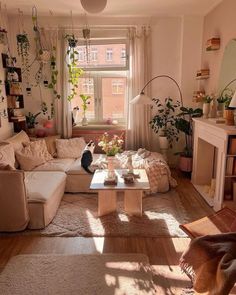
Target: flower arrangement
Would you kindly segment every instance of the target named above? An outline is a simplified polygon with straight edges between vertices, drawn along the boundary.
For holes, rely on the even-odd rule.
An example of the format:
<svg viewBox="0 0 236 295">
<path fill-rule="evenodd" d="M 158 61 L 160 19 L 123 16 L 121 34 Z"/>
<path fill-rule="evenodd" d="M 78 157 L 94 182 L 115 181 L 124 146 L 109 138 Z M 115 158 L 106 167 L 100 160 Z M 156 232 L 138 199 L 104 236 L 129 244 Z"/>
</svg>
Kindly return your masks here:
<svg viewBox="0 0 236 295">
<path fill-rule="evenodd" d="M 122 147 L 124 142 L 123 137 L 123 135 L 117 136 L 119 135 L 115 135 L 110 139 L 109 135 L 105 132 L 101 138 L 98 143 L 98 146 L 101 147 L 104 152 L 105 152 L 107 156 L 114 156 L 122 151 Z"/>
</svg>

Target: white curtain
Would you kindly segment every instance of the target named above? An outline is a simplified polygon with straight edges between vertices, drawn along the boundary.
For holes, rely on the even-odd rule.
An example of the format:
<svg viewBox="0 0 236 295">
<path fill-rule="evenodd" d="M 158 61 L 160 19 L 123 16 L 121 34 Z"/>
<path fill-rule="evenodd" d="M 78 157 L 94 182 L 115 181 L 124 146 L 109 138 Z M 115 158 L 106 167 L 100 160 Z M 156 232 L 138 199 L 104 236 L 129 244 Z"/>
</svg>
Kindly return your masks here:
<svg viewBox="0 0 236 295">
<path fill-rule="evenodd" d="M 128 96 L 128 103 L 137 95 L 138 95 L 146 83 L 150 80 L 151 76 L 151 32 L 150 27 L 143 26 L 140 28 L 129 28 L 130 62 L 129 91 Z M 142 105 L 130 105 L 129 103 L 128 108 L 127 141 L 127 148 L 136 150 L 141 147 L 150 150 L 152 145 L 152 140 L 150 124 L 149 123 L 151 119 L 151 107 Z M 148 86 L 145 90 L 146 95 L 150 93 Z"/>
<path fill-rule="evenodd" d="M 61 93 L 61 99 L 56 100 L 55 112 L 55 116 L 57 131 L 57 133 L 62 135 L 63 138 L 70 138 L 72 135 L 72 118 L 71 105 L 67 99 L 69 91 L 68 82 L 68 71 L 66 61 L 66 47 L 67 45 L 64 38 L 65 34 L 64 30 L 60 30 L 59 34 L 57 50 L 57 60 L 59 73 L 58 76 L 57 90 L 60 95 Z"/>
</svg>

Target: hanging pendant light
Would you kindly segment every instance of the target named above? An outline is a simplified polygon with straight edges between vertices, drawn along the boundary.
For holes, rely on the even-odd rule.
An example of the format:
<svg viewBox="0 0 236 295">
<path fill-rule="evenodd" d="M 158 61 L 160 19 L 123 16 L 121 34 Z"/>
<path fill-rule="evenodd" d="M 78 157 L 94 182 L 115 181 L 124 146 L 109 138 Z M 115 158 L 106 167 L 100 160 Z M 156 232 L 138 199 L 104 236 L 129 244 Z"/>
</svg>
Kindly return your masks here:
<svg viewBox="0 0 236 295">
<path fill-rule="evenodd" d="M 107 0 L 95 0 L 97 1 L 91 0 L 80 0 L 82 7 L 89 13 L 98 13 L 102 12 L 105 8 L 107 3 Z"/>
</svg>

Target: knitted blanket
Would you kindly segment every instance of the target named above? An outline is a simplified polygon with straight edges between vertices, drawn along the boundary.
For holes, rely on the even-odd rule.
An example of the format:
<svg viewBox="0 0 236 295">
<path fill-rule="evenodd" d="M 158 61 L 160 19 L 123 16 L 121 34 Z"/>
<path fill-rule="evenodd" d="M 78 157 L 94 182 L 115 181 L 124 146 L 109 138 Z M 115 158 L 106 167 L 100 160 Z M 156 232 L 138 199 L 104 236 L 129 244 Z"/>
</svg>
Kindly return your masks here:
<svg viewBox="0 0 236 295">
<path fill-rule="evenodd" d="M 208 235 L 197 238 L 192 241 L 189 247 L 182 256 L 180 260 L 180 265 L 183 271 L 192 279 L 194 290 L 199 293 L 203 293 L 209 295 L 227 295 L 233 287 L 236 281 L 236 232 L 232 233 L 212 235 Z"/>
<path fill-rule="evenodd" d="M 169 167 L 164 159 L 162 155 L 156 152 L 150 152 L 144 149 L 140 149 L 137 151 L 126 151 L 120 154 L 116 155 L 116 169 L 128 168 L 129 161 L 130 155 L 132 158 L 132 165 L 134 169 L 144 169 L 146 170 L 150 185 L 150 189 L 149 193 L 154 193 L 158 192 L 158 188 L 163 176 L 167 176 L 169 183 L 170 187 L 176 187 L 177 183 L 175 179 L 171 176 L 171 173 Z M 107 168 L 105 158 L 103 156 L 97 160 L 95 164 L 101 169 Z"/>
</svg>

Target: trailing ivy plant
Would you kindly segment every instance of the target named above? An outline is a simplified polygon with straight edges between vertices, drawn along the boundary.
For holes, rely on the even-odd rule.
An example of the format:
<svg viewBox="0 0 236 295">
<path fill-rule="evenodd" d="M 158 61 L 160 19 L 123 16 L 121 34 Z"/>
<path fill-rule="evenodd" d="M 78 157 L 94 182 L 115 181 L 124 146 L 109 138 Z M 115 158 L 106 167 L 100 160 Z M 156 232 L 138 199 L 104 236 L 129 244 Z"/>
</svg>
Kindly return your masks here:
<svg viewBox="0 0 236 295">
<path fill-rule="evenodd" d="M 48 88 L 52 89 L 54 97 L 57 99 L 60 99 L 61 97 L 61 96 L 58 92 L 56 88 L 58 75 L 58 71 L 56 65 L 56 47 L 53 47 L 53 49 L 51 55 L 50 65 L 51 73 L 51 81 L 48 86 Z"/>
<path fill-rule="evenodd" d="M 53 119 L 55 115 L 55 111 L 54 104 L 52 101 L 50 104 L 50 114 L 49 111 L 48 106 L 46 102 L 44 100 L 41 104 L 41 110 L 43 114 L 44 115 L 46 116 L 47 115 L 48 120 L 49 120 Z"/>
<path fill-rule="evenodd" d="M 158 134 L 158 132 L 160 136 L 166 136 L 168 140 L 169 144 L 169 145 L 172 149 L 173 143 L 174 141 L 178 141 L 179 135 L 178 137 L 179 131 L 175 125 L 175 117 L 176 119 L 175 113 L 176 109 L 178 109 L 180 105 L 180 102 L 178 101 L 174 103 L 172 98 L 168 97 L 167 99 L 166 97 L 163 104 L 159 98 L 154 98 L 152 99 L 156 106 L 156 108 L 154 107 L 157 111 L 156 115 L 155 115 L 149 123 L 154 131 L 154 132 Z"/>
<path fill-rule="evenodd" d="M 67 98 L 69 102 L 70 101 L 77 95 L 77 93 L 79 77 L 82 75 L 83 71 L 82 69 L 78 67 L 78 52 L 76 49 L 77 41 L 74 35 L 74 34 L 70 35 L 66 35 L 65 38 L 67 39 L 68 43 L 68 48 L 67 52 L 68 60 L 67 66 L 68 68 L 69 77 L 68 81 L 70 85 L 70 93 Z"/>
<path fill-rule="evenodd" d="M 17 48 L 18 56 L 22 57 L 21 58 L 22 66 L 24 70 L 26 79 L 28 83 L 29 73 L 29 53 L 30 45 L 28 37 L 26 33 L 24 32 L 21 34 L 17 34 L 16 39 L 17 37 Z"/>
</svg>

